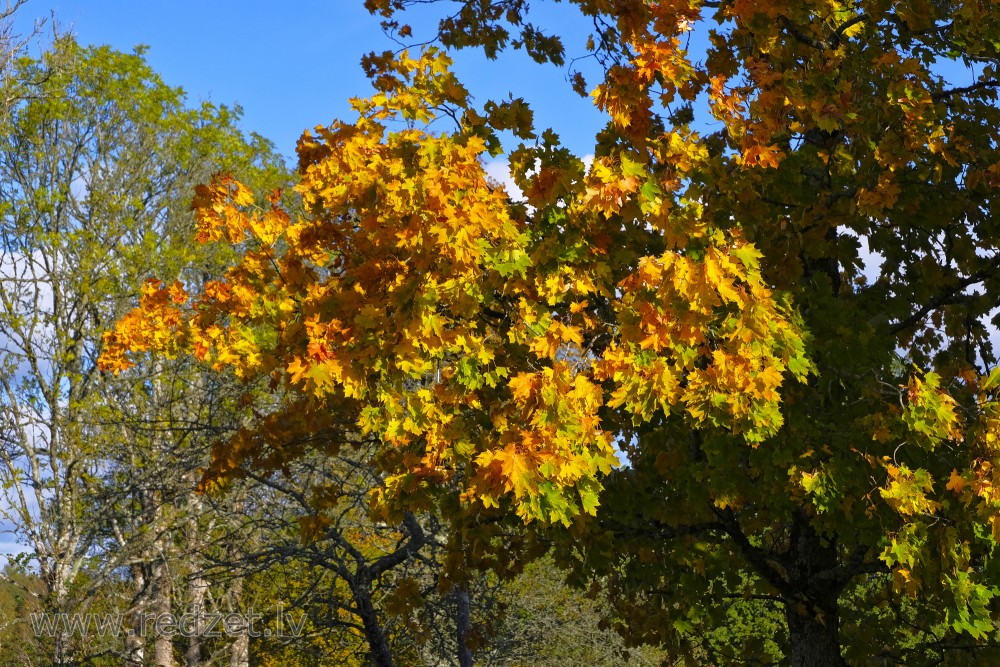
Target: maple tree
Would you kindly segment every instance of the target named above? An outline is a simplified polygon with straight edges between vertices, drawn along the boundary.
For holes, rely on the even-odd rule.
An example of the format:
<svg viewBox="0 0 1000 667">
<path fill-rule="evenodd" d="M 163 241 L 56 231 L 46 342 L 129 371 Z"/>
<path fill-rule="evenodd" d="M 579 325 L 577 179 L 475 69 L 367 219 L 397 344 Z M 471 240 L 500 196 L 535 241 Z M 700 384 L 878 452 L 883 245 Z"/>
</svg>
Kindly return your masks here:
<svg viewBox="0 0 1000 667">
<path fill-rule="evenodd" d="M 434 509 L 455 520 L 465 550 L 483 559 L 506 517 L 548 530 L 560 560 L 577 560 L 579 575 L 602 574 L 616 593 L 622 631 L 633 640 L 666 644 L 693 660 L 738 661 L 764 650 L 737 633 L 720 633 L 728 614 L 771 615 L 782 628 L 781 657 L 792 665 L 842 665 L 872 659 L 910 664 L 994 658 L 1000 504 L 997 446 L 1000 378 L 991 332 L 1000 269 L 994 208 L 1000 173 L 996 69 L 1000 55 L 1000 12 L 981 0 L 733 1 L 572 0 L 596 26 L 587 46 L 604 69 L 592 97 L 609 118 L 588 169 L 550 130 L 537 131 L 523 99 L 475 106 L 441 50 L 372 54 L 363 61 L 377 92 L 353 103 L 359 117 L 305 133 L 298 146 L 300 211 L 290 210 L 225 176 L 199 188 L 194 203 L 202 241 L 236 245 L 244 254 L 225 274 L 192 295 L 182 283 L 147 282 L 138 307 L 105 336 L 104 367 L 123 370 L 138 353 L 190 354 L 215 368 L 288 389 L 282 403 L 218 448 L 204 484 L 209 489 L 250 467 L 276 471 L 309 450 L 337 452 L 346 431 L 377 441 L 384 482 L 370 494 L 374 514 L 397 519 L 406 511 Z M 491 58 L 510 45 L 557 64 L 564 60 L 562 41 L 531 24 L 526 0 L 465 0 L 438 27 L 445 48 L 482 47 Z M 487 180 L 482 163 L 512 135 L 519 144 L 507 153 L 522 202 Z M 400 17 L 410 0 L 367 0 L 402 39 L 413 31 Z M 955 84 L 938 72 L 949 61 L 971 66 L 969 83 Z M 704 58 L 688 50 L 692 34 L 707 38 Z M 457 121 L 450 133 L 430 123 L 444 117 Z"/>
</svg>

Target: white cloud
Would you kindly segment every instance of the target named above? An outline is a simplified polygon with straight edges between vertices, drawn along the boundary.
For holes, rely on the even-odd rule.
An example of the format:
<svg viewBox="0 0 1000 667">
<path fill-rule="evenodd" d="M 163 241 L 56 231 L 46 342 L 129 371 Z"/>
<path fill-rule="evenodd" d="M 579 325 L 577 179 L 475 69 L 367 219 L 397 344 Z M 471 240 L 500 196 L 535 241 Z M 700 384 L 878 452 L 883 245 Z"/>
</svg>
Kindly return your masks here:
<svg viewBox="0 0 1000 667">
<path fill-rule="evenodd" d="M 511 175 L 509 162 L 504 159 L 488 161 L 484 166 L 484 170 L 491 180 L 503 187 L 512 200 L 520 202 L 525 200 L 524 194 L 515 183 Z"/>
</svg>

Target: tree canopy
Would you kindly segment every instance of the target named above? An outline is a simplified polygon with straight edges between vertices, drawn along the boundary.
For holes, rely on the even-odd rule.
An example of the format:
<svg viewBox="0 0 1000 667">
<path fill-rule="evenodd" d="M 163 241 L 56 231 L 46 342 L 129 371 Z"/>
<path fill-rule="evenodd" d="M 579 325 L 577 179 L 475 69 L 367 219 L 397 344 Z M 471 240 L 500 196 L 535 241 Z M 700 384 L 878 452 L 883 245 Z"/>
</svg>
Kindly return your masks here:
<svg viewBox="0 0 1000 667">
<path fill-rule="evenodd" d="M 591 96 L 608 117 L 588 164 L 560 144 L 556 128 L 534 128 L 529 102 L 519 99 L 475 104 L 438 47 L 370 55 L 363 61 L 376 92 L 352 103 L 358 118 L 318 127 L 299 141 L 298 209 L 225 176 L 199 187 L 194 203 L 201 241 L 235 246 L 242 255 L 226 272 L 197 290 L 179 282 L 147 281 L 138 307 L 105 336 L 102 364 L 124 370 L 142 353 L 182 354 L 285 391 L 250 425 L 217 447 L 202 485 L 211 489 L 250 469 L 279 470 L 310 452 L 338 453 L 354 435 L 376 445 L 384 482 L 370 494 L 374 514 L 397 520 L 407 511 L 436 510 L 462 528 L 461 548 L 486 562 L 492 549 L 511 550 L 499 527 L 517 521 L 556 545 L 556 558 L 604 581 L 615 596 L 622 633 L 715 664 L 770 657 L 794 665 L 987 663 L 996 659 L 997 544 L 1000 539 L 996 319 L 1000 256 L 996 218 L 1000 10 L 981 0 L 735 1 L 572 0 L 565 8 L 594 18 L 586 48 L 602 68 Z M 474 46 L 499 59 L 506 47 L 523 48 L 538 61 L 564 62 L 561 36 L 531 23 L 527 0 L 464 0 L 439 23 L 438 40 L 447 50 Z M 485 176 L 484 160 L 505 152 L 523 199 L 515 199 Z M 366 0 L 402 40 L 408 0 Z M 773 620 L 780 645 L 768 644 L 733 625 L 739 614 Z M 971 81 L 957 83 L 939 73 L 948 61 L 969 66 Z M 708 36 L 704 56 L 688 51 L 692 35 Z M 585 94 L 588 84 L 576 74 L 568 84 Z"/>
</svg>

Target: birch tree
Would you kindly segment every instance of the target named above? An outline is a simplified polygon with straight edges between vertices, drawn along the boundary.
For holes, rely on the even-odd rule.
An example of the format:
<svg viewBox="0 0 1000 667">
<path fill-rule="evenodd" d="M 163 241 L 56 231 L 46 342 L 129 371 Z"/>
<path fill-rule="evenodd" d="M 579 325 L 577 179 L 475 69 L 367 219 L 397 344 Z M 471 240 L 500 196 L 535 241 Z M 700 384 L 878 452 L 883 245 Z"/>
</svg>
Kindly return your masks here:
<svg viewBox="0 0 1000 667">
<path fill-rule="evenodd" d="M 206 104 L 189 108 L 180 89 L 166 86 L 144 61 L 142 48 L 129 55 L 103 47 L 83 47 L 65 38 L 40 58 L 19 60 L 15 80 L 38 82 L 33 96 L 16 104 L 0 141 L 0 464 L 4 493 L 3 515 L 31 554 L 45 584 L 43 609 L 56 614 L 84 610 L 90 593 L 70 590 L 84 570 L 95 587 L 117 567 L 130 567 L 138 600 L 150 593 L 169 611 L 166 544 L 172 516 L 164 510 L 177 488 L 163 485 L 163 470 L 195 465 L 191 458 L 169 457 L 183 438 L 180 421 L 196 413 L 181 415 L 169 383 L 178 381 L 177 370 L 159 361 L 133 376 L 114 381 L 95 366 L 100 333 L 130 306 L 136 282 L 153 271 L 175 274 L 198 263 L 185 238 L 192 224 L 188 207 L 194 183 L 221 168 L 241 170 L 252 178 L 282 172 L 267 143 L 238 130 L 238 110 Z M 67 664 L 74 657 L 69 635 L 61 632 L 55 639 L 53 664 Z M 116 490 L 131 493 L 136 504 L 129 515 L 110 495 L 123 477 L 132 483 Z M 171 664 L 167 646 L 158 646 L 158 665 Z M 146 423 L 145 437 L 139 437 L 138 420 Z"/>
</svg>

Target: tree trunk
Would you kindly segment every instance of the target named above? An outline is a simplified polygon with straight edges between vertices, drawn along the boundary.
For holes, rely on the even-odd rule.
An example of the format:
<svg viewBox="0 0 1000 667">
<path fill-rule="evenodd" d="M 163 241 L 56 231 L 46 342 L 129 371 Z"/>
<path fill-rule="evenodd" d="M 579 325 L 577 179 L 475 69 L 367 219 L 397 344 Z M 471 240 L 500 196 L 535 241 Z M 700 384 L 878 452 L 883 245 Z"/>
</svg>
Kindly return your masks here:
<svg viewBox="0 0 1000 667">
<path fill-rule="evenodd" d="M 187 552 L 188 550 L 187 613 L 194 615 L 194 623 L 188 638 L 188 644 L 186 652 L 186 667 L 199 667 L 203 662 L 203 642 L 205 630 L 205 607 L 210 583 L 203 574 L 201 553 L 202 543 L 199 521 L 203 517 L 204 509 L 201 497 L 196 493 L 190 493 L 188 499 L 188 514 L 185 535 Z M 192 474 L 188 473 L 185 478 L 193 488 L 195 481 Z"/>
<path fill-rule="evenodd" d="M 130 626 L 125 638 L 126 667 L 143 667 L 145 663 L 145 645 L 143 635 L 139 632 L 140 620 L 135 620 L 129 623 Z"/>
<path fill-rule="evenodd" d="M 230 667 L 249 667 L 249 627 L 243 632 L 233 639 L 230 648 Z M 230 587 L 229 594 L 233 610 L 244 614 L 243 597 L 244 580 L 241 575 L 233 580 Z M 242 501 L 236 505 L 238 510 L 242 511 Z"/>
<path fill-rule="evenodd" d="M 134 592 L 133 596 L 132 607 L 128 615 L 128 631 L 125 638 L 126 667 L 145 667 L 145 638 L 143 632 L 143 615 L 146 609 L 146 602 L 148 595 L 146 573 L 142 564 L 133 564 L 132 571 Z"/>
<path fill-rule="evenodd" d="M 464 584 L 455 590 L 457 604 L 456 623 L 456 635 L 458 660 L 461 667 L 473 667 L 473 655 L 467 643 L 472 628 L 470 599 L 468 587 Z"/>
<path fill-rule="evenodd" d="M 230 649 L 230 667 L 249 667 L 249 634 L 242 633 L 233 640 Z"/>
<path fill-rule="evenodd" d="M 64 624 L 60 624 L 54 643 L 53 652 L 54 665 L 59 667 L 70 664 L 71 650 L 71 637 Z M 67 605 L 66 600 L 68 596 L 64 577 L 62 575 L 60 564 L 56 564 L 56 580 L 54 586 L 55 609 L 60 613 L 66 613 Z"/>
<path fill-rule="evenodd" d="M 347 582 L 351 586 L 357 615 L 362 619 L 365 638 L 370 650 L 370 659 L 373 667 L 396 667 L 384 632 L 371 599 L 371 577 L 358 576 L 352 581 Z"/>
<path fill-rule="evenodd" d="M 791 649 L 791 666 L 796 667 L 845 667 L 846 663 L 840 655 L 839 621 L 836 606 L 828 610 L 807 609 L 805 604 L 798 606 L 790 604 L 786 608 L 786 618 L 789 630 Z"/>
<path fill-rule="evenodd" d="M 161 619 L 171 612 L 171 582 L 167 564 L 164 560 L 160 560 L 154 564 L 153 572 L 154 598 L 152 605 L 153 612 Z M 155 667 L 175 667 L 173 651 L 173 637 L 168 633 L 156 632 L 154 639 L 154 655 Z"/>
<path fill-rule="evenodd" d="M 200 574 L 192 574 L 188 582 L 188 606 L 186 612 L 194 617 L 194 623 L 188 630 L 188 645 L 186 651 L 186 667 L 199 667 L 202 663 L 202 642 L 205 629 L 205 605 L 209 582 Z"/>
<path fill-rule="evenodd" d="M 788 555 L 788 580 L 794 590 L 799 592 L 796 598 L 786 603 L 786 621 L 788 625 L 791 649 L 791 663 L 793 667 L 844 667 L 846 663 L 841 656 L 840 647 L 838 602 L 843 586 L 832 574 L 839 566 L 836 545 L 817 534 L 806 515 L 800 511 L 794 518 Z"/>
</svg>

